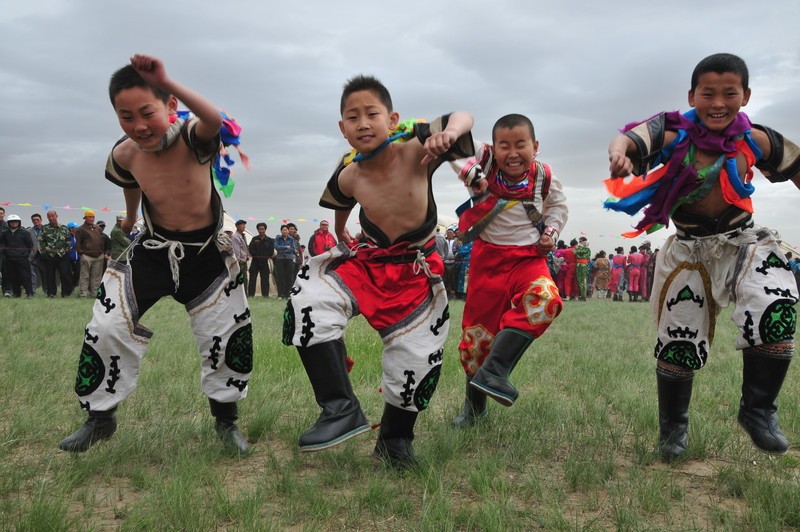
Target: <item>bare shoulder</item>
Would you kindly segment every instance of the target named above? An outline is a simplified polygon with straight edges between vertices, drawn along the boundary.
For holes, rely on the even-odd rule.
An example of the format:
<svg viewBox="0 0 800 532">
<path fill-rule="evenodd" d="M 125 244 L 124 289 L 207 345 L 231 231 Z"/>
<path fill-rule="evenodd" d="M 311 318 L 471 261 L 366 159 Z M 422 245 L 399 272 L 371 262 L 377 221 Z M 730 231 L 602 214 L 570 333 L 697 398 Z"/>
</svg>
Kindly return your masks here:
<svg viewBox="0 0 800 532">
<path fill-rule="evenodd" d="M 134 142 L 130 138 L 126 138 L 113 148 L 112 152 L 115 162 L 124 168 L 129 169 L 131 166 L 136 156 L 140 151 Z"/>
<path fill-rule="evenodd" d="M 358 168 L 356 164 L 350 164 L 341 170 L 338 175 L 337 184 L 340 191 L 348 197 L 354 197 L 354 183 L 357 176 Z"/>
</svg>

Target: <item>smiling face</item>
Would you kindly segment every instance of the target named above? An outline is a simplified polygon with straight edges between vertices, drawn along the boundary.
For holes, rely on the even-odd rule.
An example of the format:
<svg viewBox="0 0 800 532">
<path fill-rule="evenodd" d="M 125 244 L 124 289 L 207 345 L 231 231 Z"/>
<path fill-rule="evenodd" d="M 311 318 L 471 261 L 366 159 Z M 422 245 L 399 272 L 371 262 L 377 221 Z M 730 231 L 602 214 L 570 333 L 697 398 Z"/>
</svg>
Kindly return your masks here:
<svg viewBox="0 0 800 532">
<path fill-rule="evenodd" d="M 529 128 L 523 125 L 519 125 L 509 128 L 501 127 L 496 129 L 493 140 L 495 160 L 504 174 L 510 177 L 520 177 L 528 171 L 538 151 L 538 142 L 532 139 Z"/>
<path fill-rule="evenodd" d="M 750 89 L 744 90 L 740 75 L 730 72 L 721 73 L 707 72 L 699 76 L 696 88 L 689 91 L 688 97 L 689 105 L 695 108 L 698 116 L 708 129 L 720 133 L 733 122 L 740 109 L 748 103 L 750 95 Z"/>
<path fill-rule="evenodd" d="M 399 114 L 395 112 L 390 113 L 377 94 L 370 90 L 362 90 L 354 92 L 348 96 L 343 107 L 342 118 L 339 122 L 340 130 L 351 146 L 361 153 L 371 153 L 381 146 L 388 137 L 390 131 L 396 127 L 399 119 Z"/>
<path fill-rule="evenodd" d="M 115 98 L 115 109 L 120 125 L 127 136 L 142 148 L 151 149 L 158 147 L 171 124 L 169 119 L 170 115 L 175 113 L 177 108 L 177 100 L 171 96 L 166 103 L 148 88 L 142 87 L 131 87 L 120 91 Z"/>
</svg>

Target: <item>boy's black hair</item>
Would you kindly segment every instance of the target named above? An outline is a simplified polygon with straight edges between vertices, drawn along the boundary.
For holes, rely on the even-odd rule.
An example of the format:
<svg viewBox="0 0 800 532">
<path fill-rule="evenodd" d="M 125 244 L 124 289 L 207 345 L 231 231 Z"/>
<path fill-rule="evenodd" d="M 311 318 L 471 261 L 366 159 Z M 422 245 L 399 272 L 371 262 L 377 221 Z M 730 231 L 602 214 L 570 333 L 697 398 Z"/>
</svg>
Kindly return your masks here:
<svg viewBox="0 0 800 532">
<path fill-rule="evenodd" d="M 165 103 L 169 100 L 170 94 L 159 89 L 149 84 L 143 79 L 132 65 L 126 65 L 112 74 L 109 85 L 109 94 L 112 105 L 115 105 L 115 97 L 123 90 L 138 87 L 150 89 L 155 95 Z"/>
<path fill-rule="evenodd" d="M 694 69 L 691 79 L 691 91 L 695 90 L 699 81 L 699 77 L 706 73 L 713 72 L 719 74 L 732 73 L 740 77 L 742 84 L 743 90 L 748 90 L 749 86 L 749 75 L 747 66 L 744 60 L 735 55 L 727 53 L 718 53 L 709 56 L 701 60 Z"/>
<path fill-rule="evenodd" d="M 492 129 L 492 139 L 494 143 L 496 135 L 496 131 L 500 129 L 510 129 L 519 126 L 524 126 L 528 128 L 532 139 L 534 142 L 536 140 L 534 128 L 532 121 L 526 116 L 519 114 L 508 114 L 497 120 Z"/>
<path fill-rule="evenodd" d="M 387 109 L 389 113 L 393 113 L 393 106 L 391 97 L 387 88 L 376 78 L 372 76 L 358 75 L 346 81 L 342 94 L 340 102 L 340 114 L 343 113 L 347 98 L 352 94 L 359 91 L 368 90 L 373 92 L 379 99 Z"/>
</svg>

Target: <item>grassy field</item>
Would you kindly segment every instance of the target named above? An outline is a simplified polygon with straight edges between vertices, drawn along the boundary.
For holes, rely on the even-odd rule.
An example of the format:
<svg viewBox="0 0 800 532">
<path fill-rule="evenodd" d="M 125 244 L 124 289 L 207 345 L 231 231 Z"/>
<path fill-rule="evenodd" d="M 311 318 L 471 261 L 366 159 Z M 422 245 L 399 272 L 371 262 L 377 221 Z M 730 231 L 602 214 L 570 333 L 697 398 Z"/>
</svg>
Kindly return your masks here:
<svg viewBox="0 0 800 532">
<path fill-rule="evenodd" d="M 118 408 L 118 433 L 81 455 L 59 452 L 56 444 L 85 420 L 72 391 L 84 327 L 91 317 L 91 300 L 0 300 L 0 395 L 4 411 L 0 421 L 0 530 L 336 530 L 492 530 L 515 529 L 582 530 L 783 530 L 800 528 L 800 451 L 794 446 L 785 457 L 773 458 L 756 451 L 735 420 L 741 385 L 741 356 L 732 348 L 736 332 L 728 310 L 722 315 L 707 368 L 698 373 L 690 415 L 690 446 L 684 461 L 668 467 L 656 455 L 657 411 L 652 339 L 648 305 L 605 301 L 567 302 L 565 311 L 543 338 L 534 342 L 512 376 L 521 396 L 511 409 L 490 401 L 490 417 L 472 430 L 455 430 L 449 423 L 461 408 L 465 380 L 456 353 L 463 302 L 451 302 L 451 326 L 442 376 L 430 409 L 419 416 L 415 446 L 423 467 L 403 476 L 385 468 L 371 456 L 375 431 L 327 451 L 300 455 L 296 438 L 315 421 L 319 411 L 295 350 L 280 345 L 283 304 L 275 300 L 251 301 L 255 338 L 255 368 L 247 399 L 240 404 L 240 427 L 251 443 L 252 454 L 241 459 L 221 453 L 206 400 L 199 388 L 199 360 L 183 307 L 171 300 L 160 301 L 142 320 L 155 334 L 136 392 Z M 380 340 L 360 317 L 351 323 L 346 341 L 356 365 L 350 377 L 369 420 L 380 420 Z M 793 367 L 779 399 L 782 426 L 789 440 L 800 444 L 800 378 Z"/>
</svg>

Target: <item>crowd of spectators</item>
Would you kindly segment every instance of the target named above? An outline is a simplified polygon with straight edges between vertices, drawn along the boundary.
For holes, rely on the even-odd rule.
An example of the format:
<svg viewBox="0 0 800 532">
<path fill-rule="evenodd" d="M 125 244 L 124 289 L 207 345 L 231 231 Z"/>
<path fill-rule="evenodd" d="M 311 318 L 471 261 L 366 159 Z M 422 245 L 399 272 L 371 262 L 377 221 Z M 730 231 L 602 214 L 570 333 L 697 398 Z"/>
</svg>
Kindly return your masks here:
<svg viewBox="0 0 800 532">
<path fill-rule="evenodd" d="M 110 235 L 105 233 L 106 224 L 102 220 L 95 222 L 95 214 L 91 209 L 84 212 L 84 223 L 80 225 L 73 222 L 66 224 L 59 223 L 57 210 L 50 210 L 46 212 L 47 224 L 43 223 L 41 214 L 35 213 L 30 217 L 31 227 L 23 227 L 21 218 L 13 213 L 6 216 L 5 208 L 0 207 L 0 272 L 3 297 L 33 298 L 38 290 L 51 299 L 57 297 L 59 289 L 62 297 L 70 297 L 76 290 L 80 297 L 94 297 L 109 259 L 125 261 L 124 253 L 135 235 L 124 234 L 120 226 L 123 216 L 117 216 L 115 225 Z"/>
<path fill-rule="evenodd" d="M 95 221 L 96 214 L 90 210 L 84 211 L 84 224 L 60 224 L 56 210 L 47 210 L 45 224 L 40 213 L 31 214 L 31 227 L 23 227 L 19 215 L 9 214 L 0 206 L 0 273 L 3 297 L 33 297 L 38 289 L 49 298 L 57 297 L 59 289 L 62 297 L 69 297 L 75 293 L 80 297 L 94 297 L 109 260 L 127 262 L 125 253 L 136 233 L 126 234 L 120 224 L 124 217 L 118 214 L 115 224 L 107 235 L 105 221 Z M 564 300 L 582 300 L 593 297 L 623 301 L 625 293 L 629 302 L 649 301 L 657 250 L 651 250 L 649 241 L 630 248 L 628 254 L 621 246 L 608 255 L 603 249 L 590 258 L 584 271 L 578 266 L 579 256 L 589 256 L 587 238 L 570 240 L 569 246 L 562 240 L 548 256 L 548 267 Z M 248 241 L 245 230 L 247 221 L 239 219 L 234 227 L 226 226 L 223 230 L 231 236 L 234 254 L 239 261 L 248 295 L 288 299 L 294 278 L 307 260 L 336 246 L 337 242 L 327 220 L 323 220 L 304 245 L 296 225 L 292 222 L 280 225 L 280 233 L 272 237 L 267 236 L 268 225 L 263 221 L 256 224 L 257 233 Z M 445 265 L 444 284 L 451 299 L 465 299 L 468 285 L 471 244 L 462 242 L 454 225 L 436 234 L 437 249 Z M 800 290 L 800 270 L 797 258 L 788 252 L 786 256 Z"/>
</svg>

